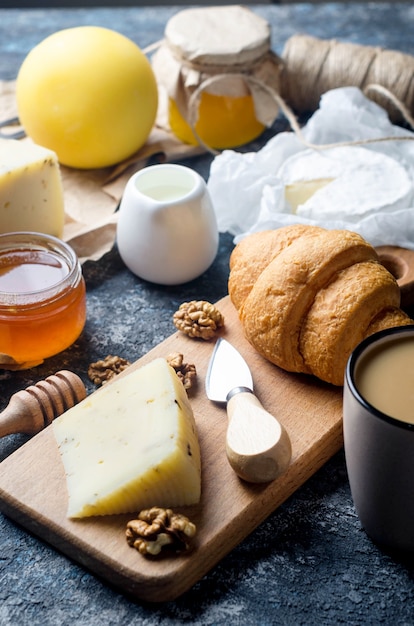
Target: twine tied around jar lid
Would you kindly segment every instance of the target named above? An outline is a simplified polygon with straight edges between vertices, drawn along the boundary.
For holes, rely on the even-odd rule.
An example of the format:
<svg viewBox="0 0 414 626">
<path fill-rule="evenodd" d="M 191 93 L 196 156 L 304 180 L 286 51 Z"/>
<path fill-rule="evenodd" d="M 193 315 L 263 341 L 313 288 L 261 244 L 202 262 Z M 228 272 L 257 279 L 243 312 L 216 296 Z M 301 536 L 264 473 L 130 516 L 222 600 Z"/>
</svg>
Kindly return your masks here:
<svg viewBox="0 0 414 626">
<path fill-rule="evenodd" d="M 270 27 L 268 22 L 244 6 L 225 6 L 182 10 L 170 19 L 165 30 L 165 39 L 161 42 L 152 59 L 152 66 L 158 82 L 170 99 L 174 100 L 183 119 L 187 121 L 200 145 L 212 153 L 216 152 L 199 137 L 195 129 L 201 97 L 204 91 L 213 95 L 237 98 L 252 95 L 256 119 L 265 126 L 270 126 L 278 115 L 279 109 L 277 94 L 280 90 L 280 75 L 282 63 L 279 57 L 270 50 Z"/>
</svg>

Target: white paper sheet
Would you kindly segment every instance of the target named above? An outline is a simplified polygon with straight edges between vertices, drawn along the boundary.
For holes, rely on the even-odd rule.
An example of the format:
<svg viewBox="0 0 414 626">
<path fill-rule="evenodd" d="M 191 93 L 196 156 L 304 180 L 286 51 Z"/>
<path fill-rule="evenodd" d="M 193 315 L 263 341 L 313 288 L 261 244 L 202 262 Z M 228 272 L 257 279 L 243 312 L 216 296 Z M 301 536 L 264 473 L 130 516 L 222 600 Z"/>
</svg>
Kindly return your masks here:
<svg viewBox="0 0 414 626">
<path fill-rule="evenodd" d="M 278 173 L 280 167 L 293 155 L 309 149 L 293 132 L 286 132 L 275 135 L 259 152 L 242 154 L 232 150 L 225 150 L 212 161 L 208 186 L 215 208 L 220 231 L 233 233 L 236 242 L 249 233 L 296 223 L 315 224 L 328 228 L 350 229 L 359 233 L 373 245 L 396 245 L 414 250 L 414 133 L 391 123 L 385 110 L 365 97 L 357 87 L 333 89 L 322 96 L 319 108 L 302 129 L 303 135 L 308 142 L 319 145 L 391 137 L 409 137 L 409 140 L 381 141 L 362 145 L 363 149 L 382 153 L 395 160 L 406 172 L 413 193 L 406 193 L 401 201 L 393 208 L 382 206 L 384 184 L 393 184 L 394 180 L 387 180 L 387 170 L 379 177 L 378 186 L 372 187 L 372 174 L 371 179 L 370 211 L 363 213 L 356 193 L 353 207 L 347 196 L 348 212 L 339 219 L 327 219 L 325 210 L 323 217 L 319 218 L 317 209 L 312 212 L 312 219 L 299 215 L 300 207 L 294 213 L 285 198 L 285 183 Z M 343 204 L 345 189 L 338 184 L 338 195 L 331 198 L 333 203 Z M 365 165 L 360 163 L 355 169 L 360 177 Z M 353 183 L 348 179 L 348 186 Z"/>
</svg>

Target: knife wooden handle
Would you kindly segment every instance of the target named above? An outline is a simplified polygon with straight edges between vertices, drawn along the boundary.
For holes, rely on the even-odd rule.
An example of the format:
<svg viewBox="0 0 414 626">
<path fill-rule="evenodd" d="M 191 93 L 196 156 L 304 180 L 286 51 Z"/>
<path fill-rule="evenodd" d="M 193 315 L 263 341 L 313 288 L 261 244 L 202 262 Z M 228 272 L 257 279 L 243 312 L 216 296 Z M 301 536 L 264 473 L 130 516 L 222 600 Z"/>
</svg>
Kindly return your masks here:
<svg viewBox="0 0 414 626">
<path fill-rule="evenodd" d="M 226 447 L 227 457 L 231 466 L 240 478 L 253 483 L 261 483 L 273 480 L 283 473 L 288 467 L 291 457 L 291 443 L 287 432 L 274 416 L 267 412 L 252 391 L 244 387 L 240 387 L 230 392 L 227 402 L 228 427 L 226 441 Z"/>
</svg>

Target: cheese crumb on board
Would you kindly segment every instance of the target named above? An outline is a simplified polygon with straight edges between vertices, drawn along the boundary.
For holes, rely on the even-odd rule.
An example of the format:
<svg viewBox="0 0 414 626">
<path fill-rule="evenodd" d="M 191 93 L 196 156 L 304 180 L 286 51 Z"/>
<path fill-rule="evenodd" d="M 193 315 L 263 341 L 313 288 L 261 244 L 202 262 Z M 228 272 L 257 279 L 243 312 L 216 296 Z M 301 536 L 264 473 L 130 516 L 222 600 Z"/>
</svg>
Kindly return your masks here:
<svg viewBox="0 0 414 626">
<path fill-rule="evenodd" d="M 19 231 L 28 231 L 39 232 L 61 238 L 63 234 L 64 220 L 64 196 L 59 165 L 56 154 L 50 150 L 30 142 L 7 139 L 0 139 L 0 233 Z"/>
<path fill-rule="evenodd" d="M 345 219 L 349 221 L 359 221 L 362 217 L 382 211 L 393 211 L 411 206 L 412 199 L 412 182 L 405 168 L 394 159 L 382 153 L 356 146 L 344 146 L 319 151 L 311 149 L 301 151 L 288 158 L 278 171 L 278 175 L 285 183 L 285 197 L 291 211 L 305 218 L 315 220 Z"/>
<path fill-rule="evenodd" d="M 174 371 L 163 358 L 158 358 L 146 365 L 106 385 L 56 419 L 52 425 L 65 470 L 69 498 L 68 517 L 75 518 L 136 512 L 152 506 L 169 507 L 197 504 L 201 494 L 201 459 L 194 417 L 185 389 Z"/>
</svg>

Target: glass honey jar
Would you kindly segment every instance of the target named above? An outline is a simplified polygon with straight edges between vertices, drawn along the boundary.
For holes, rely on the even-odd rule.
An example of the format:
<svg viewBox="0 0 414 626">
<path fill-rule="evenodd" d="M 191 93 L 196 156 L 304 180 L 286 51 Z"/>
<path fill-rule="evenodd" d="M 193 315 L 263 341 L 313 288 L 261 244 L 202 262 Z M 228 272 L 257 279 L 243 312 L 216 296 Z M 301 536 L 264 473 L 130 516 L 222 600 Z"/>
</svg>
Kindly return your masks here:
<svg viewBox="0 0 414 626">
<path fill-rule="evenodd" d="M 158 82 L 160 94 L 160 110 L 157 124 L 166 128 L 185 144 L 200 145 L 213 151 L 241 146 L 255 139 L 274 121 L 278 113 L 278 103 L 272 95 L 279 92 L 280 83 L 281 61 L 270 49 L 270 27 L 267 21 L 246 7 L 233 5 L 220 7 L 206 7 L 183 10 L 174 15 L 167 23 L 163 40 L 152 58 L 152 66 Z"/>
<path fill-rule="evenodd" d="M 16 232 L 0 235 L 0 367 L 6 369 L 22 369 L 39 364 L 46 358 L 54 355 L 66 349 L 78 338 L 84 327 L 86 319 L 86 292 L 80 264 L 74 250 L 60 239 L 44 234 L 28 232 Z"/>
</svg>

